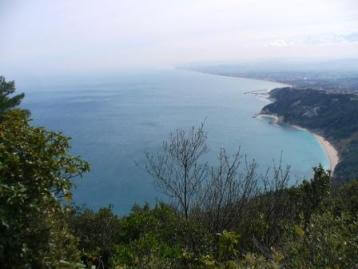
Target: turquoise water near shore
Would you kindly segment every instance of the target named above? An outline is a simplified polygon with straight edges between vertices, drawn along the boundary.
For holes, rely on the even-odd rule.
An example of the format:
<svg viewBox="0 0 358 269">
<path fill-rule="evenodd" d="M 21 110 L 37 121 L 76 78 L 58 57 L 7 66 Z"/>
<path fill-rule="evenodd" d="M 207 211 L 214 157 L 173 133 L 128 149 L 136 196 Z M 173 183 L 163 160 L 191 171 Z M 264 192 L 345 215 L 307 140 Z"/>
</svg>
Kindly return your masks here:
<svg viewBox="0 0 358 269">
<path fill-rule="evenodd" d="M 112 203 L 117 212 L 126 213 L 134 203 L 152 202 L 161 197 L 157 190 L 153 187 L 152 180 L 140 166 L 144 158 L 144 152 L 157 150 L 170 131 L 176 128 L 187 128 L 199 124 L 206 119 L 209 149 L 208 159 L 213 160 L 220 147 L 225 147 L 230 153 L 241 147 L 241 151 L 258 162 L 260 171 L 264 171 L 282 156 L 284 164 L 291 165 L 292 182 L 311 175 L 312 167 L 322 163 L 327 169 L 330 162 L 313 135 L 308 132 L 287 126 L 278 126 L 265 119 L 258 119 L 253 117 L 269 101 L 244 92 L 259 90 L 266 90 L 282 86 L 277 83 L 240 78 L 234 78 L 176 70 L 159 71 L 134 74 L 122 74 L 103 77 L 85 76 L 74 79 L 43 79 L 42 82 L 22 83 L 17 89 L 27 94 L 23 105 L 31 110 L 34 124 L 62 132 L 72 138 L 72 152 L 90 162 L 93 170 L 82 179 L 76 179 L 77 186 L 74 197 L 75 202 L 95 209 Z"/>
</svg>

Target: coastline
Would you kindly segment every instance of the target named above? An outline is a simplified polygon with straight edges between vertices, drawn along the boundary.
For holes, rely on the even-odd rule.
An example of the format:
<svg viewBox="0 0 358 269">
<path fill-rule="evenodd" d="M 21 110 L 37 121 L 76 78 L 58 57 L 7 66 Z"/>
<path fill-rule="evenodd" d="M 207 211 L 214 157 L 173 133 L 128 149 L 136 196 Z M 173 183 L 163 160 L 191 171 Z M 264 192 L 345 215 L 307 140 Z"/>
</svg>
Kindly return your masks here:
<svg viewBox="0 0 358 269">
<path fill-rule="evenodd" d="M 333 176 L 335 168 L 339 162 L 339 157 L 338 152 L 334 146 L 328 141 L 323 137 L 315 133 L 312 133 L 316 139 L 318 141 L 328 157 L 330 164 L 330 170 Z"/>
<path fill-rule="evenodd" d="M 336 167 L 339 162 L 339 154 L 336 148 L 328 141 L 322 136 L 310 130 L 296 125 L 292 125 L 288 123 L 286 123 L 294 128 L 306 131 L 312 134 L 316 140 L 320 145 L 327 157 L 329 161 L 329 169 L 331 172 L 332 176 Z M 269 118 L 273 124 L 279 124 L 284 122 L 283 118 L 277 115 L 271 114 L 267 114 L 259 112 L 252 117 L 259 118 Z M 245 94 L 252 94 L 259 98 L 265 98 L 270 102 L 274 102 L 270 98 L 270 92 L 275 89 L 267 89 L 269 90 L 264 90 L 245 92 Z M 238 76 L 233 76 L 222 74 L 215 74 L 207 72 L 195 71 L 198 72 L 222 76 L 231 77 L 236 77 L 250 79 L 254 79 L 256 78 L 250 78 Z M 292 85 L 282 83 L 282 82 L 266 80 L 267 81 L 279 83 L 286 87 L 292 87 Z M 257 80 L 261 80 L 263 79 L 255 79 Z"/>
<path fill-rule="evenodd" d="M 312 134 L 316 140 L 318 142 L 328 158 L 330 165 L 330 170 L 333 176 L 335 168 L 339 162 L 339 155 L 337 149 L 327 140 L 322 136 L 308 129 L 295 125 L 290 125 L 293 127 L 297 129 L 306 131 Z"/>
<path fill-rule="evenodd" d="M 260 119 L 265 118 L 267 118 L 271 119 L 273 124 L 280 124 L 280 118 L 278 116 L 271 114 L 264 114 L 258 113 L 260 114 L 255 115 L 255 117 Z"/>
<path fill-rule="evenodd" d="M 339 155 L 337 149 L 328 141 L 322 136 L 308 129 L 295 125 L 288 124 L 294 128 L 301 130 L 306 131 L 312 134 L 316 140 L 320 145 L 327 157 L 329 161 L 330 165 L 329 169 L 333 176 L 335 168 L 339 162 Z M 260 114 L 260 113 L 255 116 L 258 118 L 267 118 L 272 119 L 272 123 L 278 125 L 282 122 L 283 122 L 281 118 L 279 116 L 271 114 Z"/>
<path fill-rule="evenodd" d="M 335 168 L 339 162 L 339 155 L 337 149 L 328 141 L 322 136 L 308 129 L 295 125 L 288 124 L 294 128 L 301 130 L 306 131 L 312 134 L 316 140 L 320 145 L 327 157 L 329 161 L 330 165 L 329 169 L 333 176 Z M 272 119 L 272 123 L 278 125 L 282 122 L 283 122 L 281 118 L 279 116 L 271 114 L 257 114 L 256 117 L 259 118 L 267 118 Z"/>
</svg>

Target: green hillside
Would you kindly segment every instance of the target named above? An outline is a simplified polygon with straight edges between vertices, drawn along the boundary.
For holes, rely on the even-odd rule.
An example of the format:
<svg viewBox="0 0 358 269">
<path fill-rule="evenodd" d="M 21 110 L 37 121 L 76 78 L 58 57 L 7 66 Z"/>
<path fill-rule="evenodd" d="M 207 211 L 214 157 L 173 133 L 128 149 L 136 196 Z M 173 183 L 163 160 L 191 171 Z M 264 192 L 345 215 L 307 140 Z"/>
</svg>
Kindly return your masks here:
<svg viewBox="0 0 358 269">
<path fill-rule="evenodd" d="M 356 165 L 358 161 L 358 96 L 351 94 L 329 94 L 323 91 L 308 89 L 284 88 L 271 90 L 270 97 L 275 101 L 264 107 L 261 113 L 266 114 L 274 114 L 280 116 L 284 122 L 300 126 L 322 135 L 336 147 L 339 153 L 340 161 L 335 170 L 335 177 L 338 183 L 358 177 L 358 166 Z"/>
</svg>

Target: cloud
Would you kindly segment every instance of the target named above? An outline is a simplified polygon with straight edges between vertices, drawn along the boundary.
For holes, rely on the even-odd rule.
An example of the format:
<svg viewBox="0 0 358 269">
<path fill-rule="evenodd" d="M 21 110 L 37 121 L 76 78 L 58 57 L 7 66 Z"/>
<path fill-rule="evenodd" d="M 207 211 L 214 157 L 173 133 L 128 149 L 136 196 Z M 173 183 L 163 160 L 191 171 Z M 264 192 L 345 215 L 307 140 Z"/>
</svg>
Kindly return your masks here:
<svg viewBox="0 0 358 269">
<path fill-rule="evenodd" d="M 321 53 L 328 56 L 333 55 L 344 56 L 357 54 L 353 46 L 357 46 L 358 12 L 357 0 L 272 0 L 268 1 L 256 0 L 184 0 L 178 1 L 156 0 L 147 1 L 141 0 L 63 0 L 59 1 L 35 0 L 28 1 L 20 0 L 0 1 L 0 58 L 4 69 L 16 68 L 21 71 L 38 70 L 42 72 L 64 70 L 73 72 L 90 69 L 109 70 L 125 69 L 130 67 L 143 66 L 173 65 L 192 61 L 261 58 L 282 56 L 301 57 L 310 54 L 317 54 L 316 48 L 328 44 Z M 307 50 L 295 49 L 304 45 Z M 342 46 L 351 46 L 343 51 Z"/>
<path fill-rule="evenodd" d="M 358 32 L 356 32 L 346 35 L 343 36 L 344 39 L 349 42 L 358 42 Z"/>
<path fill-rule="evenodd" d="M 353 43 L 358 42 L 358 32 L 354 32 L 352 33 L 346 34 L 328 33 L 315 36 L 309 36 L 303 39 L 302 42 L 307 44 L 316 45 L 330 45 L 338 43 Z"/>
<path fill-rule="evenodd" d="M 287 39 L 276 39 L 268 42 L 268 46 L 282 48 L 286 47 L 299 46 L 322 46 L 349 43 L 355 44 L 358 43 L 358 32 L 352 32 L 350 33 L 341 34 L 337 33 L 326 33 L 311 35 L 307 35 L 291 37 Z"/>
<path fill-rule="evenodd" d="M 278 40 L 271 41 L 269 44 L 269 46 L 274 47 L 287 47 L 295 45 L 293 41 L 287 41 L 282 39 L 278 39 Z"/>
</svg>

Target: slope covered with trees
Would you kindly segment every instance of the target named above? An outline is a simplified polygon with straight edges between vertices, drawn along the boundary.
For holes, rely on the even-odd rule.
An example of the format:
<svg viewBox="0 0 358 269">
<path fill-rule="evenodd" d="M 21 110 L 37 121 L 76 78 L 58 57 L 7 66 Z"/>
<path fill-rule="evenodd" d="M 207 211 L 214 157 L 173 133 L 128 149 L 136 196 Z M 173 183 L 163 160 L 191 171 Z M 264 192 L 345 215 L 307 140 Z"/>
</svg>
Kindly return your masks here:
<svg viewBox="0 0 358 269">
<path fill-rule="evenodd" d="M 336 147 L 340 156 L 340 161 L 335 170 L 335 177 L 338 182 L 353 179 L 358 177 L 358 169 L 357 165 L 358 159 L 358 96 L 351 94 L 329 94 L 323 91 L 308 89 L 284 88 L 281 88 L 270 91 L 270 95 L 274 102 L 264 107 L 261 113 L 266 114 L 274 114 L 281 117 L 285 122 L 306 128 L 322 135 Z"/>
</svg>

